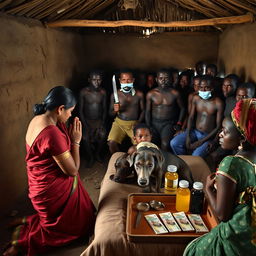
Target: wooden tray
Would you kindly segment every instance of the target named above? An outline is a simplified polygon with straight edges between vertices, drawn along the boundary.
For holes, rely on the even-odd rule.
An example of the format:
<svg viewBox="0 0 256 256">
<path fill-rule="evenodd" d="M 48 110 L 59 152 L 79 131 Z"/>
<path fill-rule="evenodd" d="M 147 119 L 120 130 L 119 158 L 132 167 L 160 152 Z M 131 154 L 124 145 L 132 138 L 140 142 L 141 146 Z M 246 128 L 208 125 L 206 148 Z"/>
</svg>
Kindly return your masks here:
<svg viewBox="0 0 256 256">
<path fill-rule="evenodd" d="M 151 242 L 174 243 L 186 243 L 206 233 L 186 232 L 182 231 L 178 232 L 163 234 L 155 234 L 147 222 L 144 216 L 146 215 L 155 213 L 159 216 L 158 214 L 162 212 L 177 212 L 175 208 L 175 203 L 176 197 L 172 195 L 165 194 L 143 193 L 133 193 L 128 195 L 127 209 L 127 213 L 126 230 L 128 240 L 132 242 Z M 148 202 L 151 200 L 157 200 L 163 202 L 165 205 L 165 209 L 162 211 L 150 210 L 146 212 L 142 212 L 140 224 L 136 229 L 135 227 L 135 223 L 138 212 L 135 205 L 139 202 Z M 207 203 L 205 203 L 204 212 L 201 216 L 209 230 L 210 230 L 218 224 L 218 222 Z"/>
</svg>

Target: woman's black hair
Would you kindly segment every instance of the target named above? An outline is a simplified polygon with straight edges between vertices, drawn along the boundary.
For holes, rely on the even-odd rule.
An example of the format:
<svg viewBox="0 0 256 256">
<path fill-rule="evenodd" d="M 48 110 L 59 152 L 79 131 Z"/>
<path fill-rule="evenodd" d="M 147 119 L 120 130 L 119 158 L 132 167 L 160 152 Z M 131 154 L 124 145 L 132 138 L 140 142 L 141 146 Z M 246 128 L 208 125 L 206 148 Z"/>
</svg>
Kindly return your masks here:
<svg viewBox="0 0 256 256">
<path fill-rule="evenodd" d="M 77 102 L 75 97 L 73 93 L 70 89 L 63 86 L 58 86 L 51 89 L 44 100 L 41 104 L 35 104 L 34 107 L 34 115 L 38 115 L 43 114 L 48 110 L 52 110 L 64 104 L 64 108 L 67 109 L 72 107 L 76 105 Z"/>
</svg>

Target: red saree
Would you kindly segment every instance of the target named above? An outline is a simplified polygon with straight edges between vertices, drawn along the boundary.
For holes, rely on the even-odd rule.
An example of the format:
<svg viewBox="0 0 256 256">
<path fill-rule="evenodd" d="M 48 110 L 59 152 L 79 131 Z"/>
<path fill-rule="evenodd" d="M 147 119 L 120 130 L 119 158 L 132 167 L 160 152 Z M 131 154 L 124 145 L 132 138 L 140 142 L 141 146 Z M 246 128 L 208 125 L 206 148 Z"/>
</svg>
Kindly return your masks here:
<svg viewBox="0 0 256 256">
<path fill-rule="evenodd" d="M 91 200 L 88 194 L 85 190 L 80 180 L 79 176 L 73 177 L 65 175 L 54 160 L 52 156 L 57 156 L 70 150 L 70 140 L 66 128 L 63 123 L 57 126 L 51 125 L 42 130 L 30 147 L 27 144 L 27 154 L 26 158 L 29 190 L 29 197 L 37 214 L 26 217 L 24 224 L 18 227 L 14 234 L 12 244 L 17 245 L 22 249 L 30 256 L 44 252 L 50 247 L 63 245 L 83 235 L 90 235 L 93 231 L 95 220 L 95 209 Z"/>
</svg>

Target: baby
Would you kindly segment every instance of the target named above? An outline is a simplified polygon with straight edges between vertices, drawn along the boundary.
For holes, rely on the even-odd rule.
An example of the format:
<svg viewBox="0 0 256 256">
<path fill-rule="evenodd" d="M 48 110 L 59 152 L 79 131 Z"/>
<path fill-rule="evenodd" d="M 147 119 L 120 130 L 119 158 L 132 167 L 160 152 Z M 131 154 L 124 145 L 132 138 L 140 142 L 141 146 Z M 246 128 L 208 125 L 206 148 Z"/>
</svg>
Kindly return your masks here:
<svg viewBox="0 0 256 256">
<path fill-rule="evenodd" d="M 136 145 L 134 145 L 129 148 L 127 153 L 130 155 L 135 152 L 137 148 L 136 148 L 139 143 L 144 142 L 151 142 L 152 138 L 152 132 L 150 128 L 147 124 L 144 123 L 140 123 L 136 125 L 133 130 L 134 136 L 134 140 L 136 143 Z"/>
<path fill-rule="evenodd" d="M 133 175 L 132 179 L 128 178 L 133 172 L 134 168 L 130 166 L 130 164 L 128 160 L 127 161 L 128 156 L 132 155 L 133 153 L 137 151 L 137 145 L 142 142 L 151 142 L 152 137 L 152 133 L 150 127 L 144 123 L 140 123 L 135 126 L 133 130 L 134 134 L 134 140 L 137 144 L 132 146 L 127 150 L 129 151 L 118 158 L 117 159 L 115 164 L 116 174 L 110 176 L 110 179 L 116 182 L 123 183 L 130 183 L 134 181 L 134 175 Z"/>
</svg>

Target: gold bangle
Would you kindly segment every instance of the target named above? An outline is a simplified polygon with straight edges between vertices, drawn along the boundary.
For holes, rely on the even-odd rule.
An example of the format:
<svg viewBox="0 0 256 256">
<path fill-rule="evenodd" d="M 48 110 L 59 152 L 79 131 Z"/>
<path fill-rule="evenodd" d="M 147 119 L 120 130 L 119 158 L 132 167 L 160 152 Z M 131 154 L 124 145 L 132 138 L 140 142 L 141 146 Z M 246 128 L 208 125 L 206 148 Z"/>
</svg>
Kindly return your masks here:
<svg viewBox="0 0 256 256">
<path fill-rule="evenodd" d="M 76 142 L 73 142 L 72 145 L 75 145 L 80 146 L 80 143 Z"/>
</svg>

